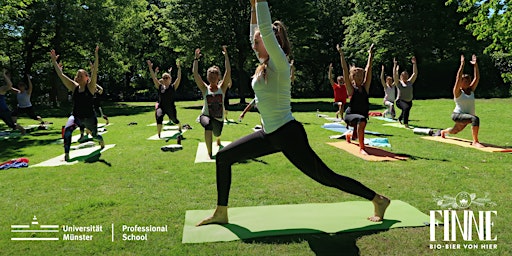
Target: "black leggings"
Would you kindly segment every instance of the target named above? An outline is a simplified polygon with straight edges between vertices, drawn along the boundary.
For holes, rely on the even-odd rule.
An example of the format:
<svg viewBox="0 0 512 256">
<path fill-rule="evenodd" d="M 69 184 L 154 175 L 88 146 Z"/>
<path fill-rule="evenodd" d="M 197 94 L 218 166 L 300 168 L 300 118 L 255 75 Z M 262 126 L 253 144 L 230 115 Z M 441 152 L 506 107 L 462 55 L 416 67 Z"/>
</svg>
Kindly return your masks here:
<svg viewBox="0 0 512 256">
<path fill-rule="evenodd" d="M 397 100 L 397 107 L 401 109 L 402 111 L 398 119 L 401 121 L 403 120 L 403 124 L 408 124 L 409 120 L 410 111 L 412 107 L 413 103 L 412 101 L 408 102 L 408 101 L 401 100 Z"/>
<path fill-rule="evenodd" d="M 327 167 L 310 146 L 308 140 L 307 135 L 301 123 L 294 120 L 287 123 L 274 132 L 267 134 L 262 130 L 255 132 L 240 139 L 230 144 L 219 151 L 216 156 L 216 172 L 218 199 L 217 205 L 227 207 L 232 174 L 231 167 L 234 163 L 271 154 L 282 151 L 286 158 L 305 174 L 316 181 L 326 186 L 337 188 L 343 191 L 371 200 L 375 197 L 376 193 L 359 182 L 351 178 L 337 174 Z"/>
</svg>

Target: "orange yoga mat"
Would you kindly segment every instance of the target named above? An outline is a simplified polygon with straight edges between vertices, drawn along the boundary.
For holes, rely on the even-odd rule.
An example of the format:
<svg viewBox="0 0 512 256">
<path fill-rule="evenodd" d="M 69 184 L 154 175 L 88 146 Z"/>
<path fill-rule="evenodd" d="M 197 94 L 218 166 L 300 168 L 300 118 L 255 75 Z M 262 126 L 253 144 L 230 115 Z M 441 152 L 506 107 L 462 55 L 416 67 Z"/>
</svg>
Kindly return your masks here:
<svg viewBox="0 0 512 256">
<path fill-rule="evenodd" d="M 332 146 L 342 149 L 356 156 L 368 161 L 388 161 L 407 160 L 408 158 L 407 156 L 401 155 L 386 151 L 382 149 L 373 147 L 366 146 L 366 152 L 370 155 L 364 155 L 360 153 L 360 149 L 358 144 L 353 143 L 349 143 L 345 141 L 338 141 L 340 142 L 326 143 Z"/>
<path fill-rule="evenodd" d="M 449 137 L 443 138 L 440 136 L 424 136 L 426 137 L 422 137 L 422 139 L 441 142 L 446 143 L 457 145 L 459 146 L 472 148 L 487 152 L 512 152 L 512 148 L 507 148 L 489 144 L 484 143 L 480 143 L 486 147 L 481 148 L 475 147 L 471 145 L 472 141 L 460 138 L 454 137 Z"/>
</svg>

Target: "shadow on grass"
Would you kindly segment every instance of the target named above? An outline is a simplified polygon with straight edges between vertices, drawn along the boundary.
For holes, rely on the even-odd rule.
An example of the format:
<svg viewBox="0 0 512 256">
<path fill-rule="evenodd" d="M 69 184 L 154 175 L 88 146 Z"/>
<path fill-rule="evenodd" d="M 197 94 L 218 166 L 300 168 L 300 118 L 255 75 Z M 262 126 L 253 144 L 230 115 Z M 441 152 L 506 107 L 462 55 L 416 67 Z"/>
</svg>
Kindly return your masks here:
<svg viewBox="0 0 512 256">
<path fill-rule="evenodd" d="M 313 229 L 297 229 L 275 230 L 269 230 L 258 232 L 253 232 L 246 228 L 235 224 L 227 224 L 222 225 L 239 237 L 243 242 L 248 243 L 281 244 L 299 243 L 307 241 L 312 251 L 317 255 L 360 255 L 360 251 L 357 245 L 357 240 L 365 236 L 376 234 L 389 230 L 392 226 L 401 221 L 395 220 L 384 220 L 382 223 L 376 224 L 332 234 L 326 233 L 322 231 Z"/>
<path fill-rule="evenodd" d="M 61 130 L 40 130 L 34 131 L 22 136 L 21 135 L 9 138 L 4 140 L 0 140 L 0 155 L 5 158 L 12 158 L 19 157 L 19 153 L 20 149 L 29 147 L 38 146 L 43 146 L 52 144 L 56 144 L 56 141 L 58 141 L 58 138 L 61 138 Z M 40 137 L 44 137 L 46 136 L 51 136 L 45 139 L 39 139 Z"/>
<path fill-rule="evenodd" d="M 110 167 L 113 165 L 108 162 L 102 159 L 100 159 L 101 157 L 101 149 L 97 149 L 99 150 L 96 150 L 87 155 L 78 156 L 70 159 L 69 161 L 78 161 L 91 164 L 91 163 L 95 163 L 98 162 L 103 163 L 108 166 Z"/>
</svg>

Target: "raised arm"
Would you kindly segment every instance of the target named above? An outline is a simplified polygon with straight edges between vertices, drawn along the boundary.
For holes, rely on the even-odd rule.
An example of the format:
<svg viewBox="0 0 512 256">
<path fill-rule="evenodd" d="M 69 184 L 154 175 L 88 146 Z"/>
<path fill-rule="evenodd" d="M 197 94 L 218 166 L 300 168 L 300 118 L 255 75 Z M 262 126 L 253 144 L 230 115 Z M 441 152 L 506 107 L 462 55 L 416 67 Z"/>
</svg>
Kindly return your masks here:
<svg viewBox="0 0 512 256">
<path fill-rule="evenodd" d="M 393 60 L 393 71 L 392 69 L 393 80 L 395 84 L 395 85 L 399 85 L 399 68 L 398 63 L 395 57 Z"/>
<path fill-rule="evenodd" d="M 383 87 L 386 88 L 386 83 L 384 74 L 384 70 L 385 68 L 383 64 L 381 68 L 380 80 Z"/>
<path fill-rule="evenodd" d="M 332 73 L 333 66 L 331 62 L 328 68 L 328 78 L 331 86 L 335 84 Z"/>
<path fill-rule="evenodd" d="M 268 4 L 266 0 L 257 0 L 256 8 L 257 22 L 261 36 L 263 42 L 269 56 L 269 61 L 274 63 L 276 69 L 280 71 L 290 71 L 290 66 L 289 61 L 286 54 L 281 47 L 277 39 L 275 34 L 274 29 L 272 22 L 269 8 Z"/>
<path fill-rule="evenodd" d="M 28 83 L 28 88 L 27 93 L 30 97 L 33 89 L 33 85 L 31 81 L 30 75 L 28 74 L 26 74 L 27 79 Z"/>
<path fill-rule="evenodd" d="M 222 48 L 223 48 L 223 51 L 222 52 L 225 58 L 225 71 L 224 76 L 222 82 L 221 89 L 224 91 L 222 92 L 226 92 L 228 88 L 230 88 L 232 84 L 231 73 L 231 68 L 228 54 L 227 50 L 227 46 L 224 45 Z"/>
<path fill-rule="evenodd" d="M 154 87 L 157 89 L 159 89 L 160 83 L 158 79 L 154 70 L 153 69 L 153 63 L 149 60 L 147 60 L 148 67 L 149 69 L 150 75 L 154 84 Z"/>
<path fill-rule="evenodd" d="M 453 94 L 455 98 L 459 97 L 461 94 L 462 78 L 465 61 L 464 55 L 461 55 L 460 60 L 460 64 L 459 68 L 457 72 L 455 84 L 453 88 Z"/>
<path fill-rule="evenodd" d="M 472 56 L 472 60 L 470 62 L 474 67 L 474 77 L 470 85 L 471 91 L 472 89 L 473 93 L 478 85 L 480 77 L 479 74 L 479 70 L 477 62 L 477 58 L 476 55 L 473 54 Z"/>
<path fill-rule="evenodd" d="M 340 55 L 341 66 L 342 66 L 344 80 L 346 85 L 347 93 L 350 97 L 351 95 L 352 97 L 354 88 L 353 90 L 352 84 L 350 81 L 350 75 L 347 63 L 346 63 L 342 49 L 338 44 L 336 47 Z"/>
<path fill-rule="evenodd" d="M 178 66 L 177 78 L 174 83 L 173 86 L 174 90 L 177 90 L 180 84 L 181 80 L 181 67 L 180 62 L 178 59 L 176 62 L 177 68 Z"/>
<path fill-rule="evenodd" d="M 192 69 L 194 80 L 196 83 L 196 84 L 202 93 L 204 93 L 207 89 L 206 85 L 202 79 L 198 72 L 198 63 L 200 56 L 201 58 L 201 53 L 199 48 L 198 47 L 195 51 L 195 55 L 193 63 L 193 69 Z"/>
<path fill-rule="evenodd" d="M 413 72 L 411 76 L 408 81 L 412 83 L 414 83 L 416 79 L 418 74 L 418 70 L 417 65 L 416 58 L 413 56 L 411 60 L 411 61 L 413 65 Z"/>
<path fill-rule="evenodd" d="M 368 52 L 369 55 L 368 56 L 367 64 L 365 70 L 365 84 L 364 86 L 367 93 L 369 93 L 369 89 L 371 84 L 372 78 L 372 67 L 374 51 L 374 44 L 372 44 L 369 49 Z"/>
<path fill-rule="evenodd" d="M 91 94 L 94 94 L 96 92 L 96 88 L 98 73 L 99 58 L 98 54 L 99 50 L 99 46 L 96 46 L 94 55 L 95 57 L 94 64 L 91 65 L 91 79 L 88 85 L 87 85 L 89 90 Z"/>
<path fill-rule="evenodd" d="M 392 73 L 393 81 L 393 85 L 395 85 L 395 86 L 399 83 L 398 70 L 398 64 L 396 60 L 396 58 L 394 58 L 393 61 L 393 68 Z M 395 74 L 395 72 L 396 73 L 396 77 Z M 396 69 L 396 72 L 395 71 Z"/>
<path fill-rule="evenodd" d="M 57 62 L 59 55 L 56 54 L 55 50 L 52 49 L 50 52 L 51 61 L 58 76 L 61 80 L 67 89 L 72 92 L 78 84 L 78 83 L 73 80 L 65 75 L 62 70 L 62 68 Z"/>
</svg>

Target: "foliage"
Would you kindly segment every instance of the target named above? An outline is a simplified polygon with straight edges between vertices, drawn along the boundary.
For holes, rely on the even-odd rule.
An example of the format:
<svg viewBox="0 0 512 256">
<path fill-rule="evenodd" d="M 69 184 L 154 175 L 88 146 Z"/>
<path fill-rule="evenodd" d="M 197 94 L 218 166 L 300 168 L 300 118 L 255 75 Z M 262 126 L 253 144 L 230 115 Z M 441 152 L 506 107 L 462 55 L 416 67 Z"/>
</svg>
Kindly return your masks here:
<svg viewBox="0 0 512 256">
<path fill-rule="evenodd" d="M 32 74 L 35 86 L 36 104 L 61 102 L 66 100 L 67 93 L 49 64 L 48 51 L 55 49 L 60 56 L 66 74 L 72 77 L 78 68 L 88 68 L 96 45 L 100 45 L 100 82 L 111 99 L 119 101 L 121 93 L 125 99 L 133 99 L 139 89 L 154 92 L 145 61 L 149 59 L 163 71 L 173 66 L 172 76 L 176 76 L 176 61 L 180 59 L 183 79 L 177 94 L 183 99 L 197 98 L 197 89 L 191 78 L 191 66 L 194 48 L 201 47 L 203 55 L 200 65 L 200 73 L 212 65 L 224 66 L 221 45 L 227 45 L 231 61 L 234 85 L 231 92 L 242 98 L 253 95 L 249 80 L 257 62 L 250 47 L 248 37 L 249 1 L 209 0 L 92 0 L 85 1 L 65 0 L 5 0 L 0 3 L 1 40 L 0 45 L 0 62 L 12 72 L 15 83 L 27 73 Z M 327 66 L 333 62 L 335 75 L 340 74 L 341 69 L 335 44 L 342 44 L 349 62 L 362 67 L 366 62 L 366 51 L 371 43 L 376 44 L 375 71 L 380 71 L 380 65 L 385 65 L 388 75 L 393 57 L 398 59 L 402 69 L 411 69 L 409 58 L 417 55 L 420 74 L 415 91 L 417 98 L 451 96 L 451 90 L 460 54 L 476 54 L 480 56 L 483 81 L 480 92 L 486 96 L 508 96 L 509 85 L 504 85 L 500 77 L 500 70 L 505 78 L 510 74 L 510 52 L 503 42 L 508 34 L 503 22 L 509 15 L 503 7 L 490 5 L 498 11 L 488 21 L 495 25 L 482 29 L 473 22 L 471 28 L 482 34 L 482 42 L 476 41 L 469 31 L 463 30 L 459 22 L 486 11 L 487 1 L 480 7 L 469 8 L 471 14 L 465 19 L 465 14 L 456 12 L 461 7 L 436 1 L 308 0 L 303 1 L 284 0 L 270 2 L 272 18 L 282 20 L 287 26 L 293 49 L 293 58 L 296 68 L 296 81 L 292 90 L 293 97 L 332 96 L 332 90 L 327 79 Z M 370 94 L 379 96 L 383 93 L 376 78 Z M 501 33 L 492 32 L 495 26 Z M 488 41 L 491 34 L 495 41 Z"/>
<path fill-rule="evenodd" d="M 512 21 L 512 13 L 509 9 L 512 3 L 510 0 L 490 0 L 484 1 L 462 0 L 450 0 L 445 3 L 448 5 L 456 5 L 458 11 L 465 14 L 459 22 L 466 26 L 467 30 L 471 31 L 479 40 L 483 40 L 489 42 L 486 48 L 486 52 L 490 54 L 499 62 L 498 68 L 503 72 L 502 77 L 508 82 L 512 82 L 512 74 L 511 70 L 512 64 L 512 39 L 510 36 L 512 33 L 512 28 L 510 24 Z"/>
</svg>

